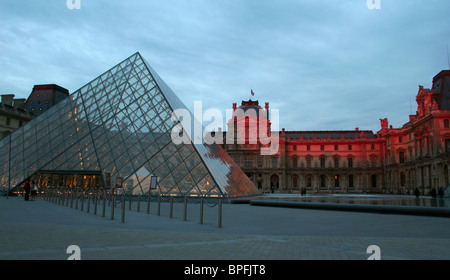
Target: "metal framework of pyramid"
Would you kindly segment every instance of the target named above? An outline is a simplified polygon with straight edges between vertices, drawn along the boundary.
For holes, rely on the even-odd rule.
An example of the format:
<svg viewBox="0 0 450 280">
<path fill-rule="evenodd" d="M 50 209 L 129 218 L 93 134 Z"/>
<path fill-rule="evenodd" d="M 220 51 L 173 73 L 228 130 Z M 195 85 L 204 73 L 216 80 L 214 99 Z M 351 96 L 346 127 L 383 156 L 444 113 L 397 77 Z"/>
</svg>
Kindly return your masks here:
<svg viewBox="0 0 450 280">
<path fill-rule="evenodd" d="M 123 180 L 123 191 L 134 194 L 147 194 L 150 190 L 150 181 L 153 175 L 158 177 L 157 189 L 161 195 L 222 197 L 234 197 L 256 195 L 260 193 L 254 185 L 221 147 L 215 144 L 174 144 L 171 138 L 171 132 L 176 124 L 171 117 L 173 111 L 177 109 L 188 109 L 142 57 L 138 52 L 131 56 L 72 94 L 67 98 L 0 141 L 0 183 L 3 189 L 16 187 L 35 174 L 45 170 L 64 172 L 99 172 L 103 182 L 107 181 L 115 182 L 116 177 Z"/>
</svg>

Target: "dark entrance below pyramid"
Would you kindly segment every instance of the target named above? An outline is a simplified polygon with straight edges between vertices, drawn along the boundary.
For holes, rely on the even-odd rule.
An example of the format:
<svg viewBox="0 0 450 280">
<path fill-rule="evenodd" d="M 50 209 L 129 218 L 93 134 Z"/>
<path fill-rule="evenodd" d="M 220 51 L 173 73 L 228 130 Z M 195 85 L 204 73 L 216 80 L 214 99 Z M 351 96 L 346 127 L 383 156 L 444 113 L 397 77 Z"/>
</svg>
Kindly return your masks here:
<svg viewBox="0 0 450 280">
<path fill-rule="evenodd" d="M 29 180 L 35 181 L 37 185 L 41 188 L 53 188 L 57 187 L 72 188 L 80 188 L 86 190 L 92 190 L 103 189 L 104 185 L 101 176 L 101 172 L 97 171 L 73 171 L 65 170 L 67 171 L 59 170 L 38 170 Z"/>
</svg>

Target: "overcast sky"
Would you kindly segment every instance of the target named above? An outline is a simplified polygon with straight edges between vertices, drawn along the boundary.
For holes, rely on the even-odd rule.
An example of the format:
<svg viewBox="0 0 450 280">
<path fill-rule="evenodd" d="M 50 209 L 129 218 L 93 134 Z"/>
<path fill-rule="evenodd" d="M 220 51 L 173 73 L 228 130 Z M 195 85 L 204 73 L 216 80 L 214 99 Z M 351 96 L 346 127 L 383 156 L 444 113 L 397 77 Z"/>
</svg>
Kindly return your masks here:
<svg viewBox="0 0 450 280">
<path fill-rule="evenodd" d="M 81 9 L 68 9 L 66 0 L 0 0 L 0 94 L 15 94 L 17 98 L 27 98 L 35 84 L 55 83 L 73 92 L 137 51 L 145 58 L 188 107 L 192 109 L 195 100 L 202 100 L 204 109 L 230 109 L 233 103 L 249 100 L 251 88 L 264 108 L 264 102 L 270 102 L 270 109 L 279 109 L 280 127 L 289 130 L 351 130 L 356 127 L 377 132 L 380 128 L 379 119 L 387 117 L 394 127 L 399 127 L 408 121 L 408 115 L 416 110 L 415 98 L 420 84 L 430 89 L 433 76 L 448 67 L 447 50 L 450 40 L 450 0 L 381 0 L 381 9 L 368 9 L 366 0 L 166 0 L 125 1 L 121 0 L 80 0 Z"/>
</svg>

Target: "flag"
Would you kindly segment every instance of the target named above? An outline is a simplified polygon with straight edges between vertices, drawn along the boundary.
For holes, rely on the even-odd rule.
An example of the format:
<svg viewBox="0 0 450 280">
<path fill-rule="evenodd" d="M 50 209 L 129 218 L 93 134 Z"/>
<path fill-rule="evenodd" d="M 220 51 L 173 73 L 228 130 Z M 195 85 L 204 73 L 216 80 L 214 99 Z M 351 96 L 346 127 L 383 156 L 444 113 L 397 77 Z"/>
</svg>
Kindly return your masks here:
<svg viewBox="0 0 450 280">
<path fill-rule="evenodd" d="M 252 89 L 251 90 L 251 94 L 253 97 L 255 93 L 254 93 Z"/>
</svg>

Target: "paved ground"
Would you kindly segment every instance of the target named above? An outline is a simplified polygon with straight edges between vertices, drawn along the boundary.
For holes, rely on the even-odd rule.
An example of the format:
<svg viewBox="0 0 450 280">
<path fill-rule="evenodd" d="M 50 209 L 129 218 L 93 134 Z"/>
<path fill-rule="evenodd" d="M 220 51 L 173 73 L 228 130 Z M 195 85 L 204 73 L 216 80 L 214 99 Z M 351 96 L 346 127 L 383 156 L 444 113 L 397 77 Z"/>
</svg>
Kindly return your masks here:
<svg viewBox="0 0 450 280">
<path fill-rule="evenodd" d="M 106 208 L 106 216 L 102 218 L 102 209 L 100 205 L 95 216 L 93 204 L 87 214 L 87 204 L 81 212 L 81 204 L 77 209 L 41 200 L 24 202 L 22 198 L 12 197 L 8 199 L 0 197 L 0 259 L 46 259 L 65 260 L 71 255 L 66 252 L 68 246 L 75 245 L 80 247 L 82 259 L 122 260 L 131 259 L 182 260 L 365 260 L 371 255 L 366 252 L 369 245 L 377 245 L 380 249 L 381 259 L 402 260 L 417 260 L 450 259 L 450 218 L 366 213 L 253 206 L 246 204 L 223 204 L 223 228 L 218 228 L 218 207 L 204 207 L 204 224 L 199 223 L 199 204 L 188 204 L 188 221 L 183 221 L 183 203 L 174 203 L 173 219 L 169 217 L 169 203 L 162 203 L 161 216 L 157 216 L 156 203 L 151 203 L 150 214 L 146 213 L 146 202 L 141 204 L 141 212 L 137 212 L 137 203 L 133 203 L 133 210 L 129 211 L 127 201 L 125 223 L 121 223 L 121 206 L 115 209 L 115 219 L 111 220 L 110 208 Z"/>
</svg>

